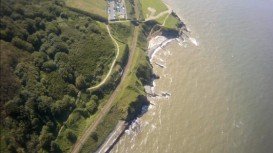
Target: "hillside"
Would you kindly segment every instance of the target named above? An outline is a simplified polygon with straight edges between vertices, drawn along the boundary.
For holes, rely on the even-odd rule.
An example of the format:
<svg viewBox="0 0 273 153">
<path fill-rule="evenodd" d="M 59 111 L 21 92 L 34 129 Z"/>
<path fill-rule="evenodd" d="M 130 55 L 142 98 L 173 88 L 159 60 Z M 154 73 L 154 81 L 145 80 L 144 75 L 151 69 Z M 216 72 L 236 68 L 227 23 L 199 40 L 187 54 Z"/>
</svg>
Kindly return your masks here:
<svg viewBox="0 0 273 153">
<path fill-rule="evenodd" d="M 1 0 L 1 22 L 0 26 L 1 38 L 1 97 L 0 101 L 1 115 L 1 151 L 6 152 L 61 152 L 59 144 L 55 140 L 62 125 L 64 125 L 69 115 L 76 110 L 85 115 L 89 116 L 95 112 L 97 107 L 97 103 L 102 97 L 95 94 L 91 95 L 95 100 L 87 105 L 81 101 L 77 101 L 77 96 L 80 91 L 84 91 L 89 87 L 98 83 L 107 72 L 115 53 L 115 47 L 105 28 L 94 20 L 88 16 L 76 13 L 65 7 L 63 1 L 35 0 L 31 1 L 25 0 Z M 71 131 L 66 133 L 66 138 L 72 142 L 75 140 L 75 134 Z"/>
</svg>

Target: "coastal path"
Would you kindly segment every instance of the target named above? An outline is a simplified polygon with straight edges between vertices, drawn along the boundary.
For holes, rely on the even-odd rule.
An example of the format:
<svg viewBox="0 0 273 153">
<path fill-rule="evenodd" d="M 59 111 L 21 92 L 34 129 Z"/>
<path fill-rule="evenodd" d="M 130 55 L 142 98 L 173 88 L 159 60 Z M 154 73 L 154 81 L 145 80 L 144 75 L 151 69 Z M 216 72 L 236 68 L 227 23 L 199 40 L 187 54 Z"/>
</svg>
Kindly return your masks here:
<svg viewBox="0 0 273 153">
<path fill-rule="evenodd" d="M 99 124 L 102 120 L 107 114 L 110 110 L 122 87 L 122 84 L 127 77 L 130 73 L 131 71 L 135 53 L 137 45 L 138 37 L 140 29 L 139 26 L 135 26 L 133 34 L 131 43 L 129 49 L 130 50 L 129 54 L 128 61 L 125 67 L 124 72 L 122 75 L 120 83 L 119 83 L 106 103 L 98 113 L 93 124 L 90 125 L 83 134 L 76 142 L 73 147 L 71 153 L 79 153 L 83 145 L 87 140 L 90 136 L 92 132 L 94 132 Z M 139 10 L 137 6 L 135 5 L 134 4 L 135 11 L 135 15 L 138 20 L 139 18 Z M 136 4 L 137 0 L 134 0 L 135 4 Z M 108 29 L 110 33 L 109 26 L 108 28 Z"/>
<path fill-rule="evenodd" d="M 120 82 L 117 87 L 112 94 L 106 103 L 96 117 L 94 122 L 90 125 L 82 135 L 77 141 L 73 147 L 72 152 L 73 153 L 78 153 L 81 149 L 83 145 L 87 140 L 90 136 L 92 132 L 94 132 L 99 124 L 102 120 L 107 114 L 110 110 L 112 106 L 122 87 L 122 84 L 128 75 L 131 71 L 133 60 L 137 44 L 137 41 L 140 27 L 136 26 L 133 33 L 133 38 L 130 47 L 130 51 L 127 65 L 126 66 Z"/>
<path fill-rule="evenodd" d="M 102 86 L 107 80 L 111 74 L 117 59 L 120 53 L 120 47 L 119 45 L 112 35 L 110 29 L 108 25 L 106 25 L 107 30 L 109 34 L 109 35 L 114 43 L 117 49 L 117 52 L 115 58 L 112 63 L 110 68 L 106 76 L 105 77 L 98 85 L 88 88 L 89 91 L 92 90 L 96 89 Z"/>
</svg>

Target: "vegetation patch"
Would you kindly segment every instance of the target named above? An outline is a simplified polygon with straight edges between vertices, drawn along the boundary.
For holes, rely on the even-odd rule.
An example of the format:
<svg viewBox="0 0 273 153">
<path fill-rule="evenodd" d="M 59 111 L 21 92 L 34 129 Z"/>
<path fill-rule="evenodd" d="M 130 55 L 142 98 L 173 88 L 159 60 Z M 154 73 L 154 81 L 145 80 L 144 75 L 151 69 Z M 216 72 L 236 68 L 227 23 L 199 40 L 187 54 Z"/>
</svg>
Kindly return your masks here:
<svg viewBox="0 0 273 153">
<path fill-rule="evenodd" d="M 118 120 L 124 120 L 130 122 L 138 116 L 141 112 L 143 106 L 149 104 L 145 96 L 146 94 L 143 86 L 150 83 L 150 79 L 152 74 L 152 70 L 146 52 L 139 46 L 146 46 L 147 41 L 140 41 L 133 57 L 134 57 L 131 69 L 131 72 L 122 83 L 120 92 L 116 100 L 115 99 L 115 104 L 112 108 L 110 112 L 105 116 L 104 120 L 100 123 L 95 132 L 96 137 L 90 136 L 87 141 L 84 145 L 81 151 L 82 153 L 89 152 L 95 152 L 97 148 L 101 145 L 110 133 L 114 130 Z M 141 32 L 140 35 L 143 35 Z M 141 43 L 145 43 L 141 45 Z M 145 37 L 141 36 L 139 37 Z"/>
<path fill-rule="evenodd" d="M 77 140 L 78 136 L 84 128 L 92 122 L 92 117 L 110 92 L 96 92 L 91 94 L 84 92 L 88 87 L 95 84 L 101 80 L 102 76 L 108 72 L 110 63 L 113 59 L 115 52 L 115 47 L 105 28 L 88 16 L 72 11 L 66 7 L 62 1 L 40 0 L 31 1 L 25 0 L 1 0 L 1 22 L 0 27 L 1 37 L 1 101 L 0 105 L 1 111 L 1 151 L 6 152 L 67 152 L 73 143 Z M 82 92 L 81 96 L 77 97 L 80 90 Z M 75 123 L 79 123 L 78 127 Z M 58 136 L 61 129 L 60 136 Z"/>
<path fill-rule="evenodd" d="M 108 17 L 106 9 L 107 7 L 107 1 L 105 0 L 65 0 L 67 6 L 79 9 L 93 14 L 97 14 L 105 18 L 107 18 Z"/>
<path fill-rule="evenodd" d="M 180 22 L 178 18 L 177 17 L 173 15 L 173 13 L 169 15 L 165 23 L 164 27 L 171 29 L 175 29 L 179 26 Z"/>
<path fill-rule="evenodd" d="M 140 0 L 140 1 L 142 8 L 143 14 L 145 18 L 145 19 L 149 17 L 150 15 L 155 16 L 162 12 L 163 12 L 168 10 L 167 6 L 160 0 Z"/>
<path fill-rule="evenodd" d="M 118 41 L 124 43 L 126 43 L 130 40 L 128 40 L 132 34 L 133 29 L 131 24 L 129 23 L 131 22 L 125 22 L 121 23 L 111 23 L 110 26 L 111 32 Z"/>
<path fill-rule="evenodd" d="M 134 2 L 134 0 L 125 0 L 125 4 L 126 8 L 127 16 L 128 19 L 134 19 L 135 17 L 135 11 L 133 6 Z"/>
</svg>

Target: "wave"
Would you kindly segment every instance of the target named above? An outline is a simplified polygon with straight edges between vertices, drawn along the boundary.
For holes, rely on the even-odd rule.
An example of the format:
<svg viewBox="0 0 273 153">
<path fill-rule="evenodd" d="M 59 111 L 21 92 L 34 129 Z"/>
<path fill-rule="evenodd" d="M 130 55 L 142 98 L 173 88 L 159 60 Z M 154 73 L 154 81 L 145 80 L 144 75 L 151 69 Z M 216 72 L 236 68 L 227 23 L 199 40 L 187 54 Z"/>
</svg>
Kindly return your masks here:
<svg viewBox="0 0 273 153">
<path fill-rule="evenodd" d="M 199 46 L 199 43 L 195 38 L 189 37 L 189 39 L 195 46 Z"/>
</svg>

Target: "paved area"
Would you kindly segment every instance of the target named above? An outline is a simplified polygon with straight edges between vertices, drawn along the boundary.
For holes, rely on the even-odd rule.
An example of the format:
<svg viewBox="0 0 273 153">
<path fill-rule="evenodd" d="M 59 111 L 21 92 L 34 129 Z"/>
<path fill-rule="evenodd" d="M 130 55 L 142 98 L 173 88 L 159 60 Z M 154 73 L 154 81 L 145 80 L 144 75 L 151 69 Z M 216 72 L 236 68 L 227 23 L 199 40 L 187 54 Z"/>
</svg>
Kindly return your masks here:
<svg viewBox="0 0 273 153">
<path fill-rule="evenodd" d="M 110 21 L 122 19 L 127 19 L 127 14 L 124 0 L 108 0 L 108 20 Z"/>
</svg>

